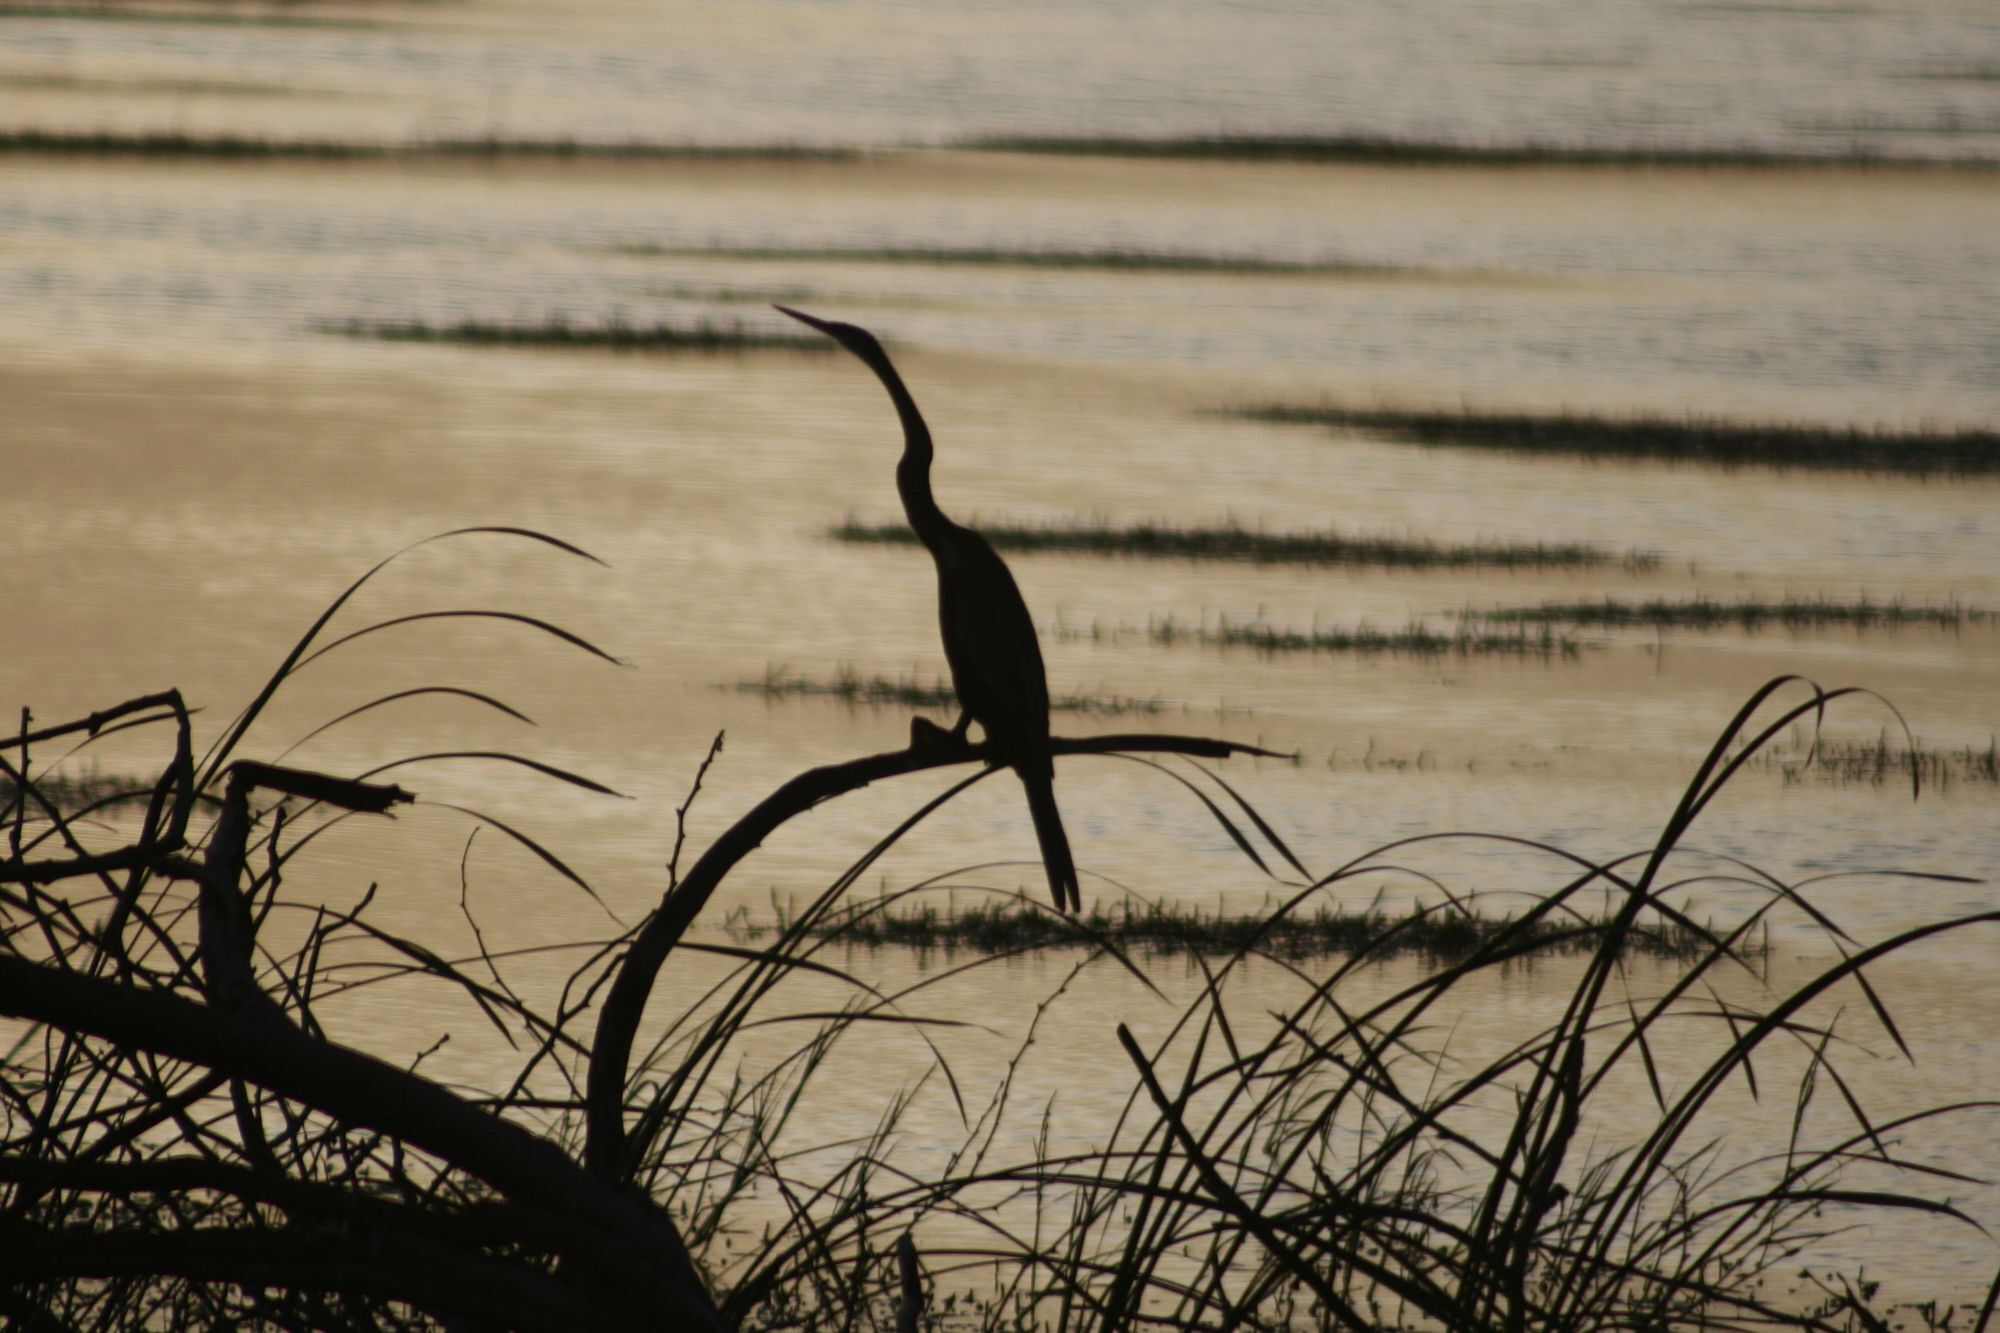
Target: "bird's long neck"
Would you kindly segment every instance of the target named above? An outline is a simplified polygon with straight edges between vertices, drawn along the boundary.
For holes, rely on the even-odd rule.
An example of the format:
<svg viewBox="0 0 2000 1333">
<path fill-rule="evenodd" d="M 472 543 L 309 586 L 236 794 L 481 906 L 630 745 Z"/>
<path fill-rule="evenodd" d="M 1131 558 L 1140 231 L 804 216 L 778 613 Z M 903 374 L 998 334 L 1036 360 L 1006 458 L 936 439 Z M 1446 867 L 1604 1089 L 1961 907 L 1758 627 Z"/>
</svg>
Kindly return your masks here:
<svg viewBox="0 0 2000 1333">
<path fill-rule="evenodd" d="M 940 509 L 933 496 L 930 481 L 933 448 L 929 429 L 913 398 L 886 355 L 864 357 L 887 391 L 902 423 L 906 444 L 897 469 L 898 490 L 910 525 L 927 547 L 936 552 L 956 528 Z"/>
</svg>

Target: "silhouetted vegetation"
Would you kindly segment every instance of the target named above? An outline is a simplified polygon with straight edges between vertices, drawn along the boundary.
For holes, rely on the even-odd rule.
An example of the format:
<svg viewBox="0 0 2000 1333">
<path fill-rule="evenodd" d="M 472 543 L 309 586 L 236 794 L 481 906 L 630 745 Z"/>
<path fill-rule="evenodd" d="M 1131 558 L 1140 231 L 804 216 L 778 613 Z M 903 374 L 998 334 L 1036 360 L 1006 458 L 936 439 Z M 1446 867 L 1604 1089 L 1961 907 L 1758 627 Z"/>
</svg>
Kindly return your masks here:
<svg viewBox="0 0 2000 1333">
<path fill-rule="evenodd" d="M 1047 248 L 935 247 L 682 247 L 633 244 L 616 247 L 619 253 L 641 256 L 716 258 L 737 260 L 827 263 L 877 263 L 1084 269 L 1130 272 L 1158 271 L 1230 274 L 1369 274 L 1401 271 L 1389 267 L 1338 261 L 1312 261 L 1127 248 L 1068 250 Z"/>
<path fill-rule="evenodd" d="M 591 141 L 560 138 L 444 138 L 398 142 L 295 139 L 172 131 L 80 131 L 21 128 L 0 131 L 0 153 L 71 155 L 126 155 L 228 159 L 370 160 L 375 159 L 624 159 L 674 161 L 838 161 L 859 159 L 859 150 L 802 145 L 706 144 L 642 141 Z"/>
<path fill-rule="evenodd" d="M 1737 423 L 1717 419 L 1567 414 L 1519 414 L 1269 405 L 1231 410 L 1230 414 L 1254 420 L 1366 432 L 1385 438 L 1427 445 L 1488 448 L 1528 454 L 1559 454 L 1596 458 L 1630 458 L 1803 469 L 1877 472 L 1915 476 L 1983 474 L 2000 471 L 2000 433 L 1986 430 L 1912 431 L 1845 429 L 1795 423 Z"/>
<path fill-rule="evenodd" d="M 1221 135 L 1131 136 L 987 135 L 960 140 L 955 146 L 976 151 L 1176 159 L 1374 165 L 1762 168 L 1891 165 L 1910 165 L 1989 169 L 2000 164 L 1992 160 L 1929 159 L 1888 154 L 1869 147 L 1849 145 L 1812 153 L 1751 147 L 1654 144 L 1601 145 L 1542 142 L 1516 143 L 1358 135 Z"/>
<path fill-rule="evenodd" d="M 799 773 L 684 860 L 688 818 L 721 740 L 660 843 L 671 850 L 658 904 L 635 926 L 511 954 L 488 951 L 467 885 L 459 906 L 480 946 L 459 958 L 385 924 L 372 886 L 332 903 L 303 871 L 321 831 L 342 822 L 347 858 L 363 848 L 371 819 L 415 799 L 379 772 L 422 756 L 394 756 L 359 780 L 254 759 L 259 720 L 295 670 L 386 621 L 336 636 L 332 626 L 386 560 L 340 595 L 221 734 L 197 746 L 193 711 L 171 690 L 0 737 L 0 767 L 15 792 L 0 814 L 0 1015 L 16 1022 L 0 1068 L 0 1308 L 10 1327 L 913 1329 L 1446 1329 L 1769 1328 L 1876 1333 L 1885 1326 L 1870 1283 L 1809 1269 L 1789 1302 L 1778 1289 L 1824 1239 L 1890 1213 L 1943 1228 L 1975 1225 L 1945 1198 L 1969 1178 L 1902 1145 L 1966 1107 L 1872 1115 L 1867 1081 L 1841 1068 L 1869 1040 L 1917 1059 L 1868 970 L 1925 938 L 2000 921 L 1992 911 L 1938 921 L 1863 947 L 1800 884 L 1726 863 L 1740 891 L 1765 895 L 1722 926 L 1695 921 L 1682 904 L 1715 862 L 1680 845 L 1738 772 L 1846 694 L 1777 681 L 1752 697 L 1718 737 L 1652 845 L 1602 863 L 1506 835 L 1508 896 L 1454 887 L 1420 859 L 1445 834 L 1399 842 L 1316 873 L 1237 789 L 1194 760 L 1265 752 L 1195 736 L 1053 737 L 1051 753 L 1170 759 L 1195 817 L 1271 878 L 1273 898 L 1239 920 L 1144 907 L 1081 916 L 1078 968 L 1112 968 L 1154 987 L 1133 953 L 1194 950 L 1199 989 L 1152 1037 L 1068 1001 L 1069 980 L 1034 1006 L 1011 1056 L 980 1072 L 930 1046 L 930 1076 L 960 1111 L 964 1140 L 900 1163 L 917 1087 L 821 1078 L 867 1032 L 867 1056 L 973 1019 L 922 1012 L 930 981 L 891 991 L 827 960 L 834 941 L 904 926 L 950 938 L 962 914 L 927 919 L 905 890 L 857 905 L 851 890 L 908 831 L 990 771 L 991 752 L 944 737 Z M 340 1045 L 337 995 L 389 983 L 414 1040 L 445 1012 L 480 1014 L 518 1061 L 496 1087 L 474 1091 Z M 808 810 L 829 849 L 850 841 L 852 862 L 757 943 L 709 943 L 689 933 L 746 856 Z M 162 751 L 142 809 L 101 825 L 67 816 L 43 789 L 42 759 L 115 732 Z M 1076 1103 L 1030 1105 L 1017 1080 L 1046 1021 L 1104 1034 L 1093 1083 L 1125 1090 L 1105 1124 L 1052 1130 Z M 1486 1043 L 1458 1030 L 1504 971 L 1563 954 L 1546 1020 Z M 828 821 L 834 801 L 870 785 L 945 767 L 967 775 L 885 835 Z M 1717 985 L 1767 952 L 1767 917 L 1797 907 L 1828 942 L 1785 991 Z M 996 938 L 951 976 L 1045 946 L 1039 911 L 986 912 Z M 876 1129 L 829 1141 L 812 1108 L 880 1090 Z M 554 851 L 490 815 L 467 819 L 530 850 L 564 892 L 595 893 Z M 414 618 L 478 617 L 607 658 L 569 630 L 506 611 L 444 611 Z M 1392 885 L 1436 904 L 1404 915 L 1337 908 Z M 1744 1084 L 1784 1120 L 1761 1142 L 1726 1097 Z M 716 984 L 656 996 L 663 967 L 715 959 Z M 609 789 L 522 754 L 478 752 L 578 791 Z M 559 993 L 518 973 L 563 947 L 577 959 Z M 521 717 L 494 697 L 438 685 L 382 695 L 356 712 L 439 692 Z M 1246 1002 L 1233 979 L 1253 966 L 1296 984 Z M 520 529 L 479 529 L 576 556 L 578 549 Z M 1433 964 L 1404 975 L 1381 965 L 1413 950 Z M 1474 901 L 1511 903 L 1505 920 L 1466 910 Z"/>
<path fill-rule="evenodd" d="M 1351 536 L 1337 532 L 1273 533 L 1229 523 L 1210 527 L 1180 527 L 1157 522 L 1118 526 L 1096 521 L 1032 524 L 990 520 L 971 524 L 999 550 L 1053 552 L 1152 559 L 1204 560 L 1318 566 L 1366 566 L 1400 568 L 1583 568 L 1619 565 L 1637 572 L 1657 567 L 1658 555 L 1633 549 L 1622 556 L 1589 544 L 1540 542 L 1443 544 L 1420 539 Z M 864 524 L 850 518 L 831 531 L 836 540 L 859 543 L 915 545 L 915 535 L 903 524 Z"/>
<path fill-rule="evenodd" d="M 1888 629 L 1919 627 L 1956 630 L 1993 621 L 1993 612 L 1956 602 L 1912 603 L 1896 599 L 1877 603 L 1864 597 L 1847 602 L 1823 597 L 1788 597 L 1778 600 L 1719 600 L 1700 595 L 1692 599 L 1629 601 L 1608 597 L 1598 600 L 1560 602 L 1466 613 L 1467 617 L 1484 621 L 1557 624 L 1603 628 L 1634 627 L 1756 631 L 1768 628 L 1802 630 L 1823 628 Z"/>
<path fill-rule="evenodd" d="M 665 352 L 722 353 L 762 350 L 780 350 L 822 353 L 828 349 L 822 340 L 787 333 L 748 328 L 736 322 L 720 323 L 714 321 L 633 323 L 617 318 L 595 322 L 574 322 L 563 316 L 532 322 L 509 322 L 469 319 L 439 325 L 422 320 L 354 320 L 320 323 L 316 327 L 323 332 L 396 341 L 498 346 Z"/>
<path fill-rule="evenodd" d="M 864 676 L 844 666 L 831 679 L 819 680 L 795 676 L 781 668 L 768 668 L 761 680 L 738 682 L 728 688 L 772 698 L 789 697 L 825 697 L 855 707 L 885 707 L 957 710 L 957 697 L 950 683 L 939 675 L 927 683 L 914 677 L 891 679 L 879 676 Z M 1096 694 L 1050 694 L 1050 711 L 1100 715 L 1151 714 L 1163 711 L 1168 706 L 1158 699 Z"/>
</svg>

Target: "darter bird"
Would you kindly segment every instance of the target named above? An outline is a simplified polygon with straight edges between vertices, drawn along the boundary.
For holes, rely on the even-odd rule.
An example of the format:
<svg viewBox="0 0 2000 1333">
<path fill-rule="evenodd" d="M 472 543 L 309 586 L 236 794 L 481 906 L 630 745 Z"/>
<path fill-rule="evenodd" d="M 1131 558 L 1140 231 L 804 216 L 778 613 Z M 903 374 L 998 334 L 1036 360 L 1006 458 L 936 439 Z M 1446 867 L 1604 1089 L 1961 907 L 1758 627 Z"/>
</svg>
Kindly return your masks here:
<svg viewBox="0 0 2000 1333">
<path fill-rule="evenodd" d="M 898 488 L 909 524 L 932 556 L 938 573 L 940 634 L 962 713 L 950 735 L 962 743 L 973 720 L 980 723 L 995 762 L 1012 767 L 1023 784 L 1055 906 L 1064 913 L 1080 906 L 1079 880 L 1054 796 L 1047 684 L 1035 626 L 1008 566 L 981 535 L 948 519 L 934 500 L 929 479 L 933 450 L 930 432 L 909 391 L 876 338 L 858 325 L 822 320 L 781 305 L 776 309 L 832 337 L 871 369 L 888 392 L 903 426 L 905 445 L 897 470 Z"/>
</svg>

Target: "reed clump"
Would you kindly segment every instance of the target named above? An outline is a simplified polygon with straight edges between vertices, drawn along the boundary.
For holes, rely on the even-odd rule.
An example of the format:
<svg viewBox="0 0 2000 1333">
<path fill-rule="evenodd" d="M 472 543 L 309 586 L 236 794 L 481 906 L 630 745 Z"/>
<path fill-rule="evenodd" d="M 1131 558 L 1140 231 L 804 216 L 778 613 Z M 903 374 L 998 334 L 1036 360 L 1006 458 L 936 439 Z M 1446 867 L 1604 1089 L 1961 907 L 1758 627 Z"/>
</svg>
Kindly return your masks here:
<svg viewBox="0 0 2000 1333">
<path fill-rule="evenodd" d="M 1697 417 L 1426 411 L 1279 404 L 1232 409 L 1229 414 L 1256 421 L 1366 432 L 1388 439 L 1426 445 L 1493 449 L 1517 453 L 1656 460 L 1729 466 L 1754 465 L 1783 469 L 1872 472 L 1916 477 L 1984 475 L 2000 471 L 2000 433 L 1981 429 L 1897 430 L 1830 427 L 1792 422 L 1750 423 Z"/>
<path fill-rule="evenodd" d="M 972 525 L 998 549 L 1031 553 L 1050 552 L 1115 557 L 1326 566 L 1351 566 L 1420 569 L 1525 569 L 1621 567 L 1636 573 L 1658 567 L 1658 554 L 1634 549 L 1621 555 L 1588 543 L 1483 541 L 1450 545 L 1420 538 L 1354 536 L 1337 531 L 1278 533 L 1245 527 L 1233 521 L 1203 528 L 1151 522 L 1116 526 L 1102 521 L 1027 523 L 985 519 Z M 904 523 L 867 524 L 850 517 L 830 532 L 836 540 L 853 543 L 916 545 L 916 536 Z"/>
</svg>

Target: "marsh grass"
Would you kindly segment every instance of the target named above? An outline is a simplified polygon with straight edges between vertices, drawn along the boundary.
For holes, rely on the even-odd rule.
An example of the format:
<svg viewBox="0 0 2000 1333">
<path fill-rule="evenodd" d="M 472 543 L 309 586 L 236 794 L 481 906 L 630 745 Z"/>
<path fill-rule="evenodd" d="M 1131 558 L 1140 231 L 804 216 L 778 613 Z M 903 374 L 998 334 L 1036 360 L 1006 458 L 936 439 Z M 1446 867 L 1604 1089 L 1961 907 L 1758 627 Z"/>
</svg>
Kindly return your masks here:
<svg viewBox="0 0 2000 1333">
<path fill-rule="evenodd" d="M 1601 600 L 1544 603 L 1537 606 L 1463 612 L 1463 618 L 1487 622 L 1616 628 L 1633 627 L 1755 631 L 1777 628 L 1799 631 L 1825 628 L 1896 629 L 1911 627 L 1952 630 L 1994 622 L 1992 611 L 1954 601 L 1916 604 L 1899 599 L 1877 602 L 1864 597 L 1846 602 L 1830 598 L 1789 596 L 1779 600 L 1720 600 L 1702 596 L 1680 600 L 1624 601 L 1607 596 Z"/>
<path fill-rule="evenodd" d="M 469 856 L 460 862 L 460 910 L 477 948 L 456 957 L 387 925 L 372 887 L 317 901 L 301 862 L 339 824 L 346 858 L 365 853 L 373 818 L 417 798 L 381 777 L 474 758 L 600 795 L 607 787 L 512 750 L 395 755 L 354 779 L 264 763 L 266 708 L 296 670 L 392 626 L 476 616 L 603 660 L 611 655 L 560 627 L 511 612 L 438 610 L 335 630 L 335 621 L 394 556 L 349 584 L 219 737 L 197 749 L 193 713 L 173 690 L 0 738 L 17 797 L 0 815 L 0 1015 L 17 1021 L 0 1063 L 0 1314 L 14 1327 L 529 1328 L 1104 1330 L 1136 1327 L 1379 1330 L 1790 1329 L 1876 1333 L 1886 1326 L 1864 1275 L 1813 1272 L 1802 1304 L 1776 1294 L 1826 1238 L 1899 1214 L 1944 1243 L 1977 1227 L 1949 1198 L 1978 1184 L 1923 1141 L 1977 1142 L 1945 1119 L 1986 1114 L 1978 1105 L 1873 1113 L 1868 1046 L 1919 1059 L 1869 970 L 1930 938 L 2000 925 L 2000 911 L 1947 918 L 1864 945 L 1815 901 L 1816 885 L 1684 848 L 1689 831 L 1755 757 L 1852 694 L 1775 680 L 1731 718 L 1648 846 L 1604 862 L 1511 835 L 1424 834 L 1317 871 L 1210 761 L 1249 748 L 1192 736 L 1055 737 L 1055 755 L 1116 758 L 1188 800 L 1188 838 L 1224 837 L 1273 884 L 1250 937 L 1188 953 L 1199 991 L 1170 1002 L 1129 951 L 1101 931 L 1022 1022 L 1012 1053 L 982 1072 L 942 1051 L 933 1034 L 997 1021 L 947 1010 L 939 984 L 1006 961 L 1024 944 L 891 984 L 829 960 L 868 916 L 913 916 L 923 885 L 859 903 L 853 890 L 905 834 L 991 772 L 983 749 L 940 742 L 801 772 L 688 856 L 689 814 L 722 747 L 719 737 L 668 829 L 665 885 L 643 921 L 511 953 L 488 950 Z M 853 858 L 764 942 L 714 941 L 689 934 L 742 859 L 808 810 L 818 838 Z M 515 1062 L 494 1087 L 469 1091 L 339 1044 L 340 996 L 392 1003 L 411 1031 L 475 1013 Z M 144 810 L 108 839 L 60 812 L 41 790 L 42 758 L 114 733 L 163 751 Z M 1045 1022 L 1103 1038 L 1090 1078 L 1119 1104 L 1103 1124 L 1072 1124 L 1072 1099 L 1030 1105 L 1024 1073 Z M 1326 908 L 1403 886 L 1436 903 L 1303 962 L 1263 946 Z M 1509 967 L 1568 950 L 1539 1017 L 1487 1043 L 1454 1037 Z M 1483 926 L 1454 921 L 1478 895 L 1422 861 L 1442 841 L 1502 849 L 1515 915 Z M 886 833 L 829 819 L 841 795 L 948 766 L 965 773 Z M 1161 1004 L 1146 1038 L 1068 994 L 1091 968 L 1115 968 Z M 595 890 L 553 850 L 490 813 L 432 807 L 528 850 L 588 923 Z M 1753 965 L 1780 910 L 1819 932 L 1796 982 L 1775 991 Z M 522 715 L 498 699 L 451 685 L 387 692 L 328 724 L 437 693 L 484 703 L 502 726 Z M 1695 921 L 1681 905 L 1719 872 L 1746 901 L 1725 925 Z M 1414 977 L 1378 965 L 1450 928 L 1477 934 Z M 1621 985 L 1652 931 L 1681 933 L 1659 976 Z M 874 1093 L 872 1131 L 830 1130 L 814 1113 Z M 923 1058 L 914 1082 L 882 1086 L 886 1042 Z M 672 996 L 652 992 L 662 966 L 715 965 Z M 580 559 L 579 549 L 518 528 L 446 535 L 530 541 Z M 1726 1099 L 1745 1084 L 1778 1124 L 1747 1119 Z M 1237 986 L 1251 964 L 1293 984 L 1283 993 Z M 1978 1329 L 2000 1302 L 1999 1282 L 1961 1326 Z M 911 1118 L 932 1093 L 958 1116 Z M 569 976 L 551 985 L 547 961 L 567 951 Z M 221 803 L 212 822 L 193 820 L 204 792 Z M 1906 873 L 1895 887 L 1966 880 Z"/>
<path fill-rule="evenodd" d="M 737 322 L 708 321 L 636 323 L 617 317 L 595 322 L 577 322 L 557 316 L 531 322 L 509 322 L 468 319 L 452 323 L 432 323 L 421 319 L 376 321 L 368 320 L 325 321 L 314 325 L 318 331 L 352 337 L 394 341 L 488 346 L 718 354 L 766 350 L 823 353 L 832 346 L 824 338 L 748 328 Z"/>
<path fill-rule="evenodd" d="M 863 903 L 811 925 L 808 936 L 846 945 L 993 954 L 1055 949 L 1096 949 L 1111 945 L 1136 955 L 1263 955 L 1290 960 L 1366 955 L 1379 959 L 1413 955 L 1433 965 L 1464 963 L 1500 938 L 1519 945 L 1524 955 L 1573 955 L 1591 950 L 1609 921 L 1602 917 L 1577 922 L 1540 919 L 1524 928 L 1514 916 L 1486 916 L 1470 910 L 1439 913 L 1423 909 L 1396 916 L 1371 906 L 1357 911 L 1324 903 L 1308 911 L 1280 911 L 1273 900 L 1247 912 L 1211 911 L 1171 901 L 1135 902 L 1128 899 L 1064 917 L 1031 902 L 998 897 L 955 908 L 921 902 L 882 908 Z M 1699 960 L 1713 940 L 1713 929 L 1695 930 L 1668 920 L 1628 932 L 1620 944 L 1634 956 L 1683 961 Z M 752 923 L 747 915 L 726 922 L 733 937 L 758 940 L 781 932 L 788 923 Z M 1767 940 L 1744 946 L 1744 956 L 1762 956 L 1770 951 Z"/>
<path fill-rule="evenodd" d="M 1930 747 L 1898 741 L 1885 731 L 1869 741 L 1818 740 L 1816 744 L 1796 739 L 1790 747 L 1760 756 L 1759 767 L 1780 772 L 1787 784 L 1802 784 L 1808 781 L 1832 785 L 1908 786 L 1914 783 L 1940 790 L 1959 784 L 2000 786 L 2000 738 L 1990 738 L 1985 747 L 1969 744 L 1953 748 Z"/>
<path fill-rule="evenodd" d="M 1462 658 L 1500 656 L 1544 660 L 1575 660 L 1587 648 L 1600 646 L 1549 626 L 1520 624 L 1504 630 L 1491 630 L 1462 620 L 1449 631 L 1438 630 L 1418 619 L 1397 630 L 1380 630 L 1363 624 L 1350 627 L 1314 627 L 1309 630 L 1288 629 L 1251 620 L 1233 620 L 1226 617 L 1189 623 L 1170 615 L 1152 619 L 1143 632 L 1155 644 L 1170 647 L 1183 642 L 1221 648 L 1247 648 L 1263 654 L 1324 653 Z M 1088 638 L 1118 638 L 1121 631 L 1089 631 Z"/>
<path fill-rule="evenodd" d="M 1723 465 L 1756 465 L 1782 469 L 1858 471 L 1922 477 L 2000 473 L 2000 433 L 1986 430 L 1907 431 L 1844 429 L 1797 423 L 1750 423 L 1698 417 L 1628 416 L 1354 409 L 1331 406 L 1262 405 L 1227 410 L 1227 415 L 1265 422 L 1365 432 L 1393 440 L 1433 446 L 1485 448 L 1518 453 L 1658 460 Z"/>
<path fill-rule="evenodd" d="M 335 161 L 464 159 L 800 162 L 857 160 L 864 155 L 856 150 L 796 144 L 710 144 L 643 141 L 594 141 L 559 138 L 451 138 L 390 142 L 269 138 L 255 135 L 205 134 L 176 131 L 76 131 L 17 128 L 0 131 L 0 154 L 147 156 L 228 160 L 312 160 Z"/>
<path fill-rule="evenodd" d="M 1865 147 L 1830 148 L 1824 153 L 1783 152 L 1750 147 L 1520 143 L 1350 135 L 1226 135 L 1118 136 L 987 135 L 960 140 L 954 146 L 973 151 L 1172 159 L 1402 166 L 1790 168 L 1921 165 L 1985 170 L 2000 164 L 1990 160 L 1935 159 L 1896 155 Z"/>
<path fill-rule="evenodd" d="M 1658 555 L 1635 549 L 1620 555 L 1591 544 L 1541 542 L 1444 544 L 1416 538 L 1351 536 L 1332 529 L 1322 532 L 1276 533 L 1244 527 L 1232 521 L 1217 526 L 1185 527 L 1153 522 L 1118 526 L 1100 521 L 1075 521 L 1034 524 L 992 520 L 971 524 L 997 549 L 1008 551 L 1070 553 L 1096 556 L 1319 566 L 1351 566 L 1417 569 L 1517 568 L 1522 569 L 1622 567 L 1633 573 L 1658 567 Z M 834 539 L 850 543 L 914 545 L 918 539 L 904 523 L 864 524 L 851 517 L 830 532 Z"/>
<path fill-rule="evenodd" d="M 1037 268 L 1069 270 L 1090 269 L 1117 272 L 1164 272 L 1249 275 L 1382 274 L 1404 271 L 1390 267 L 1339 261 L 1312 261 L 1130 248 L 1081 249 L 970 247 L 679 247 L 635 244 L 616 247 L 618 253 L 646 257 L 673 257 L 818 263 L 848 263 Z"/>
</svg>

